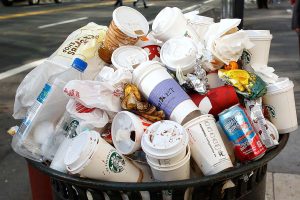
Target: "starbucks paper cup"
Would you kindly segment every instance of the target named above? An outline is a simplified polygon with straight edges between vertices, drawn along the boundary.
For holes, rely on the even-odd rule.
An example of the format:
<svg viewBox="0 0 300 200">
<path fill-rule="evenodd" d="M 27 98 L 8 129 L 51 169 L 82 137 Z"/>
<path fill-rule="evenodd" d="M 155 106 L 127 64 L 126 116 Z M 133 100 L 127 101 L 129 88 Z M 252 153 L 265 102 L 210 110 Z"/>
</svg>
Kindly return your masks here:
<svg viewBox="0 0 300 200">
<path fill-rule="evenodd" d="M 194 72 L 194 68 L 196 64 L 197 52 L 197 47 L 196 45 L 191 38 L 183 37 L 178 37 L 170 39 L 166 42 L 165 42 L 161 49 L 161 52 L 160 57 L 162 62 L 166 65 L 168 69 L 174 72 L 179 68 L 183 73 L 185 75 L 188 73 L 192 73 Z"/>
<path fill-rule="evenodd" d="M 143 134 L 147 127 L 151 125 L 153 123 L 141 117 L 127 111 L 122 111 L 117 114 L 114 118 L 112 124 L 112 137 L 113 143 L 116 149 L 121 153 L 126 155 L 131 154 L 140 149 L 141 147 L 141 139 Z"/>
<path fill-rule="evenodd" d="M 267 93 L 263 97 L 263 104 L 268 111 L 269 116 L 270 120 L 275 126 L 280 134 L 285 133 L 289 133 L 296 130 L 298 128 L 297 117 L 294 93 L 293 89 L 294 85 L 292 81 L 285 77 L 286 78 L 279 78 L 276 83 L 267 85 Z"/>
<path fill-rule="evenodd" d="M 194 111 L 200 110 L 197 107 L 183 89 L 180 86 L 171 76 L 162 65 L 161 63 L 153 61 L 147 61 L 138 66 L 133 72 L 133 78 L 132 82 L 137 85 L 139 89 L 148 100 L 148 101 L 154 105 L 159 109 L 163 110 L 168 118 L 179 123 L 182 123 L 187 116 Z"/>
<path fill-rule="evenodd" d="M 143 150 L 146 154 L 147 161 L 150 161 L 153 165 L 160 166 L 172 166 L 176 164 L 186 156 L 187 152 L 187 146 L 189 139 L 187 134 L 184 128 L 179 124 L 173 121 L 167 120 L 163 120 L 153 124 L 147 128 L 142 138 L 141 146 Z"/>
<path fill-rule="evenodd" d="M 84 177 L 102 180 L 106 181 L 125 182 L 140 182 L 142 179 L 142 174 L 140 170 L 135 166 L 127 159 L 117 152 L 113 147 L 100 137 L 99 133 L 92 131 L 85 131 L 73 139 L 67 151 L 64 161 L 68 171 L 72 174 L 79 174 Z"/>
<path fill-rule="evenodd" d="M 150 165 L 153 176 L 155 180 L 164 181 L 169 181 L 180 180 L 189 179 L 190 177 L 190 160 L 191 152 L 189 147 L 188 146 L 188 151 L 185 157 L 175 164 L 171 166 L 167 165 L 166 166 L 162 165 L 159 165 L 159 166 L 149 160 L 147 160 L 148 164 Z"/>
<path fill-rule="evenodd" d="M 250 40 L 250 41 L 254 43 L 254 47 L 250 49 L 245 51 L 243 57 L 246 57 L 248 61 L 249 59 L 250 61 L 250 66 L 254 64 L 258 64 L 267 66 L 269 57 L 269 53 L 272 37 L 269 30 L 245 30 Z"/>
<path fill-rule="evenodd" d="M 153 32 L 153 36 L 157 39 L 164 42 L 174 37 L 179 36 L 184 36 L 192 38 L 193 40 L 198 42 L 199 40 L 198 36 L 194 29 L 190 26 L 188 25 L 187 21 L 179 8 L 175 7 L 171 8 L 169 7 L 165 7 L 164 9 L 160 11 L 158 15 L 155 18 L 153 22 L 152 28 Z"/>
<path fill-rule="evenodd" d="M 228 168 L 233 167 L 232 163 L 226 149 L 216 125 L 214 117 L 210 114 L 206 114 L 196 118 L 183 125 L 188 133 L 190 137 L 189 144 L 191 148 L 191 153 L 193 158 L 198 165 L 202 171 L 204 175 L 210 175 L 215 174 Z"/>
<path fill-rule="evenodd" d="M 149 32 L 149 27 L 148 23 L 146 19 L 141 13 L 134 9 L 126 6 L 122 6 L 114 10 L 113 15 L 113 19 L 111 22 L 104 39 L 103 45 L 99 48 L 98 53 L 100 58 L 106 62 L 111 64 L 111 57 L 114 50 L 120 46 L 129 45 L 134 45 L 138 41 L 138 37 L 145 36 Z"/>
<path fill-rule="evenodd" d="M 149 60 L 148 58 L 148 54 L 146 51 L 139 47 L 135 46 L 123 46 L 118 48 L 113 52 L 111 60 L 113 65 L 118 69 L 127 69 L 131 71 L 133 71 L 135 67 L 144 62 Z"/>
</svg>

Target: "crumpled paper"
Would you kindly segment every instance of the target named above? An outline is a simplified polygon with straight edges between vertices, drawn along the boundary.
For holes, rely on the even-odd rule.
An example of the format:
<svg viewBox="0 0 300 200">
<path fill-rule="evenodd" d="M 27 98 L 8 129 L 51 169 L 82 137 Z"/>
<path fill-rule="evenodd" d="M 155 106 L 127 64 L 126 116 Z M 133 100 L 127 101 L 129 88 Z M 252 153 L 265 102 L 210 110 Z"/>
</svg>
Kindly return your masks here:
<svg viewBox="0 0 300 200">
<path fill-rule="evenodd" d="M 136 114 L 139 115 L 152 122 L 154 122 L 162 120 L 165 118 L 165 113 L 161 110 L 158 111 L 155 106 L 151 105 L 151 104 L 144 100 L 141 94 L 136 86 L 132 84 L 126 84 L 124 90 L 124 94 L 122 98 L 121 106 L 124 110 L 128 110 L 131 111 Z"/>
<path fill-rule="evenodd" d="M 108 67 L 104 67 L 100 72 L 94 81 L 78 80 L 73 80 L 67 83 L 64 89 L 65 94 L 66 94 L 82 104 L 86 107 L 91 108 L 98 108 L 103 110 L 117 113 L 121 111 L 120 103 L 120 98 L 123 94 L 123 88 L 125 83 L 131 82 L 132 76 L 131 72 L 127 70 L 121 69 L 117 69 L 115 72 L 114 69 Z"/>
<path fill-rule="evenodd" d="M 226 64 L 228 65 L 230 61 L 238 61 L 242 54 L 244 49 L 249 49 L 253 47 L 254 45 L 249 39 L 245 31 L 241 30 L 234 33 L 229 34 L 215 39 L 212 50 L 212 53 L 218 58 Z"/>
<path fill-rule="evenodd" d="M 265 65 L 255 64 L 253 64 L 252 67 L 257 75 L 260 76 L 261 79 L 265 82 L 269 84 L 275 83 L 278 80 L 279 76 L 274 73 L 275 69 L 273 67 L 269 67 Z"/>
</svg>

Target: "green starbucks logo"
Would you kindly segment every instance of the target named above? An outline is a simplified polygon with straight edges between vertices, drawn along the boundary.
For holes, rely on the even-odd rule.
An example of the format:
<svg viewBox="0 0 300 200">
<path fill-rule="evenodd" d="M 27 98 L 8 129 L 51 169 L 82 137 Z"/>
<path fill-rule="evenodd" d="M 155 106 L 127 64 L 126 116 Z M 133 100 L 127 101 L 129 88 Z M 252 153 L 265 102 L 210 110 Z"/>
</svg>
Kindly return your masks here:
<svg viewBox="0 0 300 200">
<path fill-rule="evenodd" d="M 250 64 L 251 58 L 251 54 L 248 50 L 244 50 L 242 54 L 241 59 L 243 66 L 248 66 L 246 65 Z"/>
<path fill-rule="evenodd" d="M 111 172 L 118 173 L 122 172 L 124 170 L 125 164 L 125 160 L 121 157 L 123 156 L 119 155 L 116 151 L 111 151 L 110 155 L 108 157 L 108 168 Z"/>
<path fill-rule="evenodd" d="M 275 118 L 276 114 L 275 109 L 274 107 L 269 105 L 265 105 L 265 107 L 267 110 L 270 117 Z"/>
</svg>

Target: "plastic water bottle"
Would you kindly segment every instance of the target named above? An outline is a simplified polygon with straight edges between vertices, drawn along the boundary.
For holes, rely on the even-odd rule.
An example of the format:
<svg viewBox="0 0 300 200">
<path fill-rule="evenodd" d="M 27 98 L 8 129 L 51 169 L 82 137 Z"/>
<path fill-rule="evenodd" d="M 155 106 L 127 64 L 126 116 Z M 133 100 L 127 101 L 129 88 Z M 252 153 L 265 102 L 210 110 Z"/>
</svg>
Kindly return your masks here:
<svg viewBox="0 0 300 200">
<path fill-rule="evenodd" d="M 84 71 L 87 67 L 87 63 L 77 57 L 73 62 L 71 68 L 65 71 L 55 75 L 51 76 L 49 80 L 45 85 L 43 89 L 40 93 L 35 102 L 28 111 L 25 118 L 22 123 L 16 134 L 14 135 L 13 140 L 11 145 L 15 152 L 16 152 L 22 156 L 36 161 L 43 161 L 43 156 L 47 151 L 47 146 L 48 142 L 54 134 L 55 127 L 64 113 L 66 109 L 66 105 L 69 99 L 64 93 L 63 90 L 64 86 L 71 80 L 81 80 Z"/>
</svg>

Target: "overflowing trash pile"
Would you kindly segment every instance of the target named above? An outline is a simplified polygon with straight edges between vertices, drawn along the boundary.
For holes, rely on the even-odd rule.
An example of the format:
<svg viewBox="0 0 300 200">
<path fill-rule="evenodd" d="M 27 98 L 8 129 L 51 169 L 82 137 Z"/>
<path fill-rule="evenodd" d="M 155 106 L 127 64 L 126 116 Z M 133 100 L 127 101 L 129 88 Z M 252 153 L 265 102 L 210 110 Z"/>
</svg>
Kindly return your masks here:
<svg viewBox="0 0 300 200">
<path fill-rule="evenodd" d="M 272 36 L 268 30 L 238 30 L 241 19 L 222 19 L 215 24 L 212 18 L 197 15 L 193 13 L 185 16 L 180 9 L 167 7 L 159 12 L 153 23 L 151 33 L 146 18 L 134 8 L 123 6 L 114 10 L 111 23 L 108 27 L 90 23 L 72 33 L 52 55 L 28 74 L 21 83 L 17 91 L 14 108 L 14 119 L 24 119 L 21 125 L 10 130 L 13 135 L 12 148 L 20 155 L 39 162 L 49 161 L 50 168 L 76 176 L 108 181 L 123 182 L 140 182 L 180 180 L 216 174 L 238 165 L 246 165 L 250 162 L 262 158 L 267 151 L 278 145 L 279 135 L 293 131 L 298 128 L 292 82 L 286 77 L 277 77 L 272 67 L 267 66 Z"/>
</svg>

